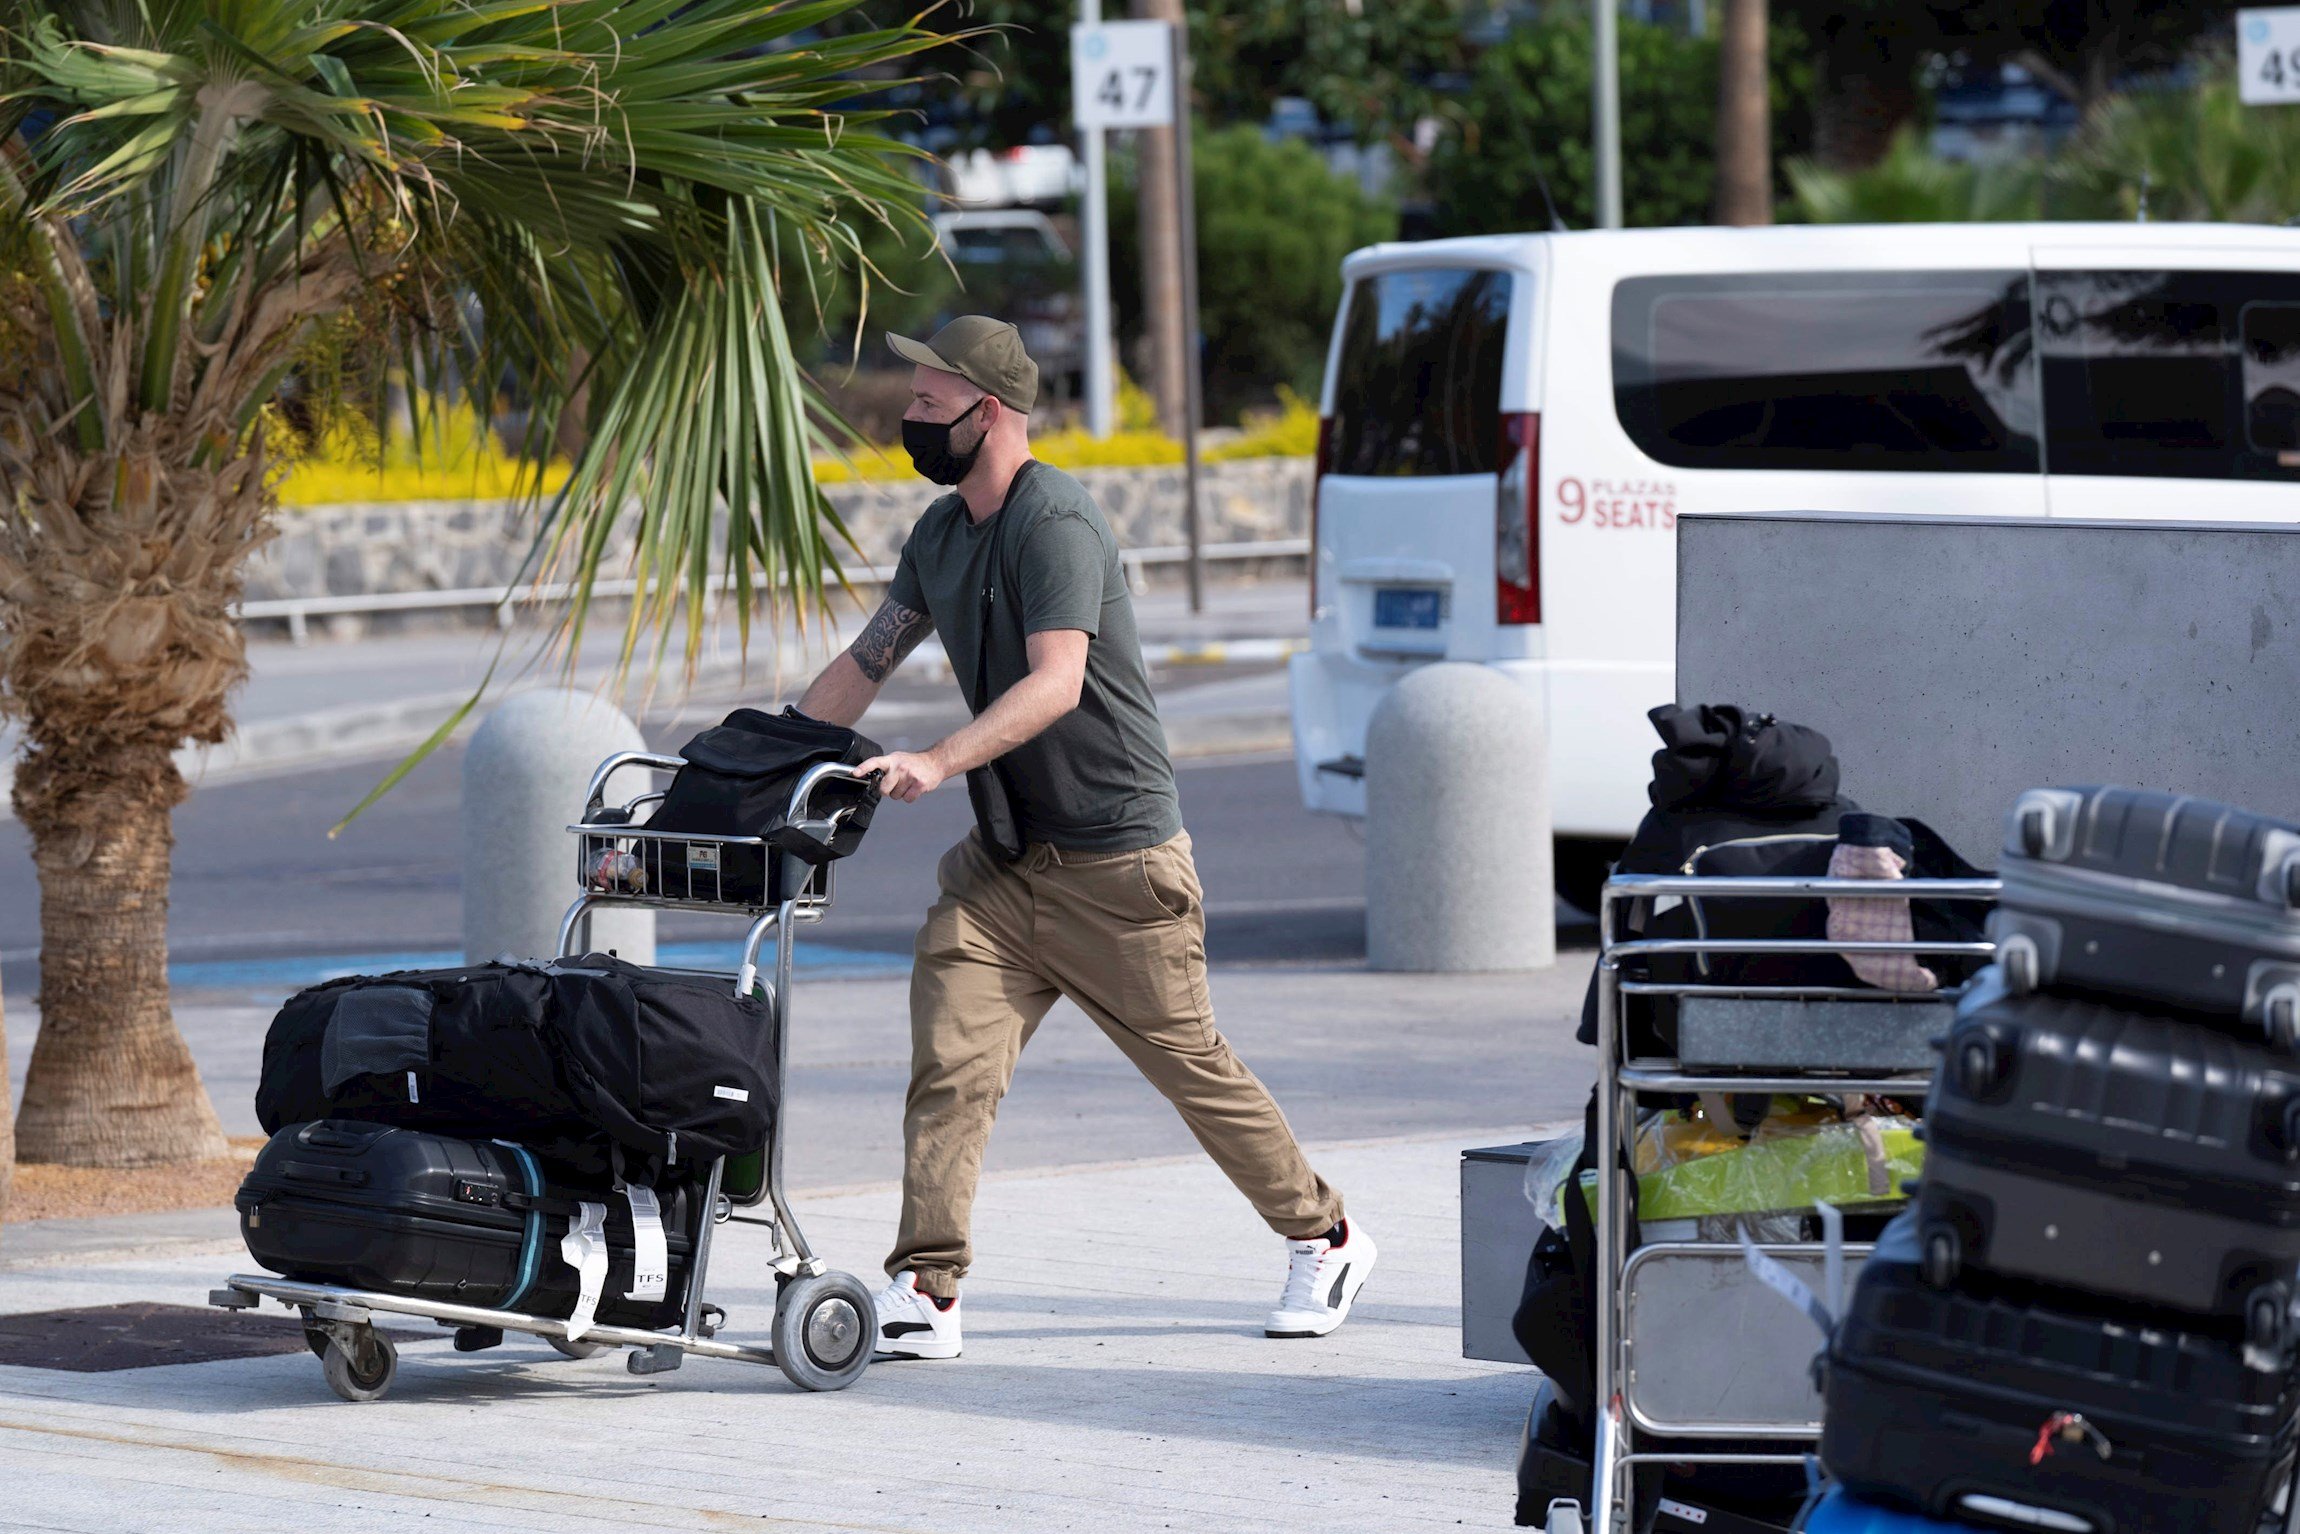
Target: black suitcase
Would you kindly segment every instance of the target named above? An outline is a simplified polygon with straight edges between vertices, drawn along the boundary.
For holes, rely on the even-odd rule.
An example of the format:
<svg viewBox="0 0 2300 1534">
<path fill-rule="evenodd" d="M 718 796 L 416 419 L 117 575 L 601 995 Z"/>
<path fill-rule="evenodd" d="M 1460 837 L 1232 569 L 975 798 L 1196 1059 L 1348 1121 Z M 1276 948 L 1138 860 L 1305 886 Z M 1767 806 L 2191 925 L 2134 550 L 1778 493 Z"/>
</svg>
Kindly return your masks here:
<svg viewBox="0 0 2300 1534">
<path fill-rule="evenodd" d="M 1927 1159 L 1917 1203 L 1927 1278 L 1946 1286 L 1964 1264 L 2205 1316 L 2237 1317 L 2258 1346 L 2277 1347 L 2287 1331 L 2292 1279 L 2300 1270 L 2300 1061 L 2213 1030 L 2069 996 L 2009 996 L 1991 974 L 1967 992 L 1924 1114 Z"/>
<path fill-rule="evenodd" d="M 249 1252 L 262 1266 L 289 1278 L 558 1318 L 571 1315 L 579 1295 L 580 1275 L 561 1258 L 560 1246 L 581 1201 L 605 1205 L 609 1266 L 595 1318 L 600 1323 L 654 1329 L 680 1324 L 691 1243 L 691 1201 L 679 1185 L 658 1191 L 668 1259 L 667 1283 L 660 1301 L 631 1300 L 635 1240 L 629 1204 L 610 1187 L 570 1186 L 554 1177 L 554 1169 L 522 1147 L 347 1120 L 328 1120 L 284 1128 L 263 1147 L 234 1200 Z"/>
<path fill-rule="evenodd" d="M 1639 1520 L 1631 1534 L 1786 1534 L 1807 1496 L 1801 1467 L 1690 1463 L 1666 1466 L 1646 1464 L 1635 1471 Z M 1544 1528 L 1551 1503 L 1572 1500 L 1587 1513 L 1594 1494 L 1593 1429 L 1566 1409 L 1547 1380 L 1538 1388 L 1519 1451 L 1515 1525 Z M 1778 1446 L 1711 1441 L 1683 1444 L 1686 1453 L 1744 1449 L 1759 1453 L 1776 1452 Z M 1657 1447 L 1648 1439 L 1640 1449 Z"/>
<path fill-rule="evenodd" d="M 2035 789 L 2021 795 L 2007 821 L 2000 902 L 1989 921 L 2009 986 L 2016 991 L 2059 990 L 2154 1004 L 2233 1024 L 2251 1024 L 2287 1050 L 2300 1049 L 2300 827 L 2197 798 L 2112 787 Z"/>
<path fill-rule="evenodd" d="M 1890 1227 L 1866 1264 L 1826 1357 L 1824 1424 L 1819 1453 L 1825 1469 L 1855 1495 L 1945 1520 L 2089 1534 L 2253 1534 L 2291 1474 L 2296 1436 L 2290 1354 L 2259 1359 L 2233 1338 L 2120 1319 L 2105 1305 L 2089 1310 L 2065 1308 L 2059 1291 L 1975 1277 L 1959 1290 L 1943 1291 L 1922 1281 L 1914 1217 L 1905 1215 Z"/>
</svg>

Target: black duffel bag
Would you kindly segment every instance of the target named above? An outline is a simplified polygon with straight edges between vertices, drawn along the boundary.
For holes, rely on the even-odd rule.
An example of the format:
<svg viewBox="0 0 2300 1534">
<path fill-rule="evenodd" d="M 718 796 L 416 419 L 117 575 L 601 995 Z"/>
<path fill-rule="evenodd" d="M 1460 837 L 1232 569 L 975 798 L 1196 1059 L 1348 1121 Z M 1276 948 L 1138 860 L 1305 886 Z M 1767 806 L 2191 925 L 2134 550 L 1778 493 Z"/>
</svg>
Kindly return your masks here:
<svg viewBox="0 0 2300 1534">
<path fill-rule="evenodd" d="M 289 997 L 268 1030 L 255 1102 L 258 1120 L 268 1134 L 297 1123 L 326 1118 L 351 1118 L 469 1138 L 508 1134 L 543 1153 L 595 1172 L 605 1171 L 604 1137 L 566 1086 L 548 1021 L 555 989 L 545 966 L 484 963 L 447 969 L 337 978 Z"/>
<path fill-rule="evenodd" d="M 794 830 L 788 819 L 789 800 L 808 769 L 830 762 L 851 767 L 882 753 L 879 745 L 849 728 L 818 721 L 787 707 L 779 716 L 743 707 L 687 742 L 678 752 L 684 761 L 646 825 L 650 831 L 733 837 L 765 837 L 770 851 L 794 855 L 808 869 L 853 853 L 869 826 L 878 797 L 875 787 L 850 780 L 827 781 L 816 790 L 808 807 L 810 818 L 839 817 L 838 827 L 827 844 Z M 661 848 L 660 891 L 675 897 L 733 904 L 775 904 L 800 893 L 785 887 L 785 859 L 748 846 L 717 849 L 713 867 L 690 846 L 672 841 Z"/>
<path fill-rule="evenodd" d="M 290 998 L 267 1034 L 256 1106 L 265 1131 L 319 1118 L 349 1118 L 470 1138 L 508 1137 L 579 1170 L 604 1174 L 611 1145 L 650 1169 L 747 1154 L 762 1148 L 778 1107 L 772 1015 L 760 997 L 737 998 L 724 980 L 649 969 L 595 953 L 546 965 L 488 964 L 333 981 Z"/>
<path fill-rule="evenodd" d="M 673 1165 L 756 1152 L 764 1146 L 779 1105 L 773 1017 L 763 996 L 736 997 L 727 979 L 638 966 L 607 954 L 593 953 L 551 965 L 555 997 L 550 1017 L 561 1067 L 578 1103 L 616 1142 Z"/>
</svg>

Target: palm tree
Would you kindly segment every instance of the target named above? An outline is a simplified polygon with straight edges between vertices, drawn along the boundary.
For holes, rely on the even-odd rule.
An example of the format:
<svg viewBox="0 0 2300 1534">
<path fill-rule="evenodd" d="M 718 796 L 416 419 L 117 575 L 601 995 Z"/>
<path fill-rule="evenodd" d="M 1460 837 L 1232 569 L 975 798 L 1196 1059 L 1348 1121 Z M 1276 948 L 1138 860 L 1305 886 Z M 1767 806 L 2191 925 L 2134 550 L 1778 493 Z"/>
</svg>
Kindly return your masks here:
<svg viewBox="0 0 2300 1534">
<path fill-rule="evenodd" d="M 1716 222 L 1734 226 L 1763 226 L 1773 222 L 1773 176 L 1770 141 L 1770 95 L 1767 0 L 1725 0 L 1719 51 L 1719 103 L 1717 117 L 1717 161 Z"/>
<path fill-rule="evenodd" d="M 218 1121 L 170 1013 L 166 969 L 172 807 L 186 795 L 171 753 L 224 738 L 245 656 L 231 608 L 275 514 L 267 481 L 291 428 L 404 387 L 420 416 L 460 397 L 486 416 L 509 386 L 533 407 L 537 455 L 579 396 L 589 445 L 541 519 L 536 562 L 588 585 L 627 515 L 643 591 L 623 637 L 626 662 L 649 630 L 696 656 L 710 579 L 726 573 L 739 613 L 763 597 L 819 602 L 839 529 L 808 467 L 829 425 L 794 360 L 778 303 L 786 235 L 824 267 L 855 267 L 864 222 L 920 216 L 903 155 L 867 101 L 910 54 L 945 40 L 911 26 L 857 27 L 844 0 L 0 0 L 0 708 L 23 725 L 14 803 L 31 836 L 41 893 L 41 1021 L 17 1132 L 23 1159 L 121 1167 L 224 1153 Z"/>
</svg>

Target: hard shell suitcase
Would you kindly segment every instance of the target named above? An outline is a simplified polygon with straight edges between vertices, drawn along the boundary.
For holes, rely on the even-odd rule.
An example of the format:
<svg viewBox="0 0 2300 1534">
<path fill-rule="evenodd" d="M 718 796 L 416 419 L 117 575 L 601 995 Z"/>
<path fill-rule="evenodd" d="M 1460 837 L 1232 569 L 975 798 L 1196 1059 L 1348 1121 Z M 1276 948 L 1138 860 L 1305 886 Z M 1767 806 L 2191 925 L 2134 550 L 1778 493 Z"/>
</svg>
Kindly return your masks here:
<svg viewBox="0 0 2300 1534">
<path fill-rule="evenodd" d="M 1988 924 L 2010 987 L 2016 991 L 2059 990 L 2156 1005 L 2260 1029 L 2286 1050 L 2300 1049 L 2300 827 L 2202 799 L 2114 787 L 2034 789 L 2020 796 L 2007 820 L 2000 901 Z"/>
<path fill-rule="evenodd" d="M 1797 1526 L 1797 1534 L 1975 1534 L 1974 1525 L 1946 1523 L 1901 1509 L 1860 1500 L 1847 1494 L 1842 1488 L 1830 1488 L 1804 1514 Z"/>
<path fill-rule="evenodd" d="M 2282 1345 L 2294 1278 L 2300 1271 L 2300 1061 L 2216 1031 L 2070 996 L 2009 996 L 1990 971 L 1965 996 L 1925 1112 L 1927 1160 L 1917 1199 L 1927 1277 L 1944 1286 L 1966 1265 L 2204 1316 L 2237 1317 L 2260 1347 Z"/>
<path fill-rule="evenodd" d="M 328 1120 L 283 1128 L 260 1152 L 234 1200 L 250 1253 L 262 1266 L 291 1278 L 565 1319 L 576 1308 L 581 1276 L 561 1258 L 561 1243 L 581 1202 L 604 1205 L 608 1268 L 594 1318 L 601 1323 L 654 1329 L 681 1321 L 691 1236 L 691 1202 L 680 1187 L 658 1193 L 668 1263 L 663 1295 L 655 1299 L 631 1299 L 636 1253 L 630 1203 L 611 1187 L 570 1186 L 524 1147 L 346 1120 Z"/>
<path fill-rule="evenodd" d="M 2121 1319 L 2110 1306 L 2076 1309 L 2062 1292 L 1975 1277 L 1959 1290 L 1943 1291 L 1923 1282 L 1913 1218 L 1891 1226 L 1866 1264 L 1825 1358 L 1825 1421 L 1818 1453 L 1827 1472 L 1859 1499 L 1906 1507 L 1936 1519 L 2075 1534 L 2253 1534 L 2284 1492 L 2293 1465 L 2295 1400 L 2289 1352 L 2262 1359 L 2233 1338 Z"/>
</svg>

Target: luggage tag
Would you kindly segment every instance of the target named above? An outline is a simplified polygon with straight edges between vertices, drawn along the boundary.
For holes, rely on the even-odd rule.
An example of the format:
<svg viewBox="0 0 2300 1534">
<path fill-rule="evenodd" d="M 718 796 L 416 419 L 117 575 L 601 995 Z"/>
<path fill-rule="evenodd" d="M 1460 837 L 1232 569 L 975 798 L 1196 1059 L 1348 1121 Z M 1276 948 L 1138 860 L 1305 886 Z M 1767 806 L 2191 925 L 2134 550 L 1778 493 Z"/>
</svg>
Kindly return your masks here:
<svg viewBox="0 0 2300 1534">
<path fill-rule="evenodd" d="M 1824 1226 L 1825 1246 L 1824 1255 L 1827 1304 L 1814 1295 L 1810 1287 L 1782 1264 L 1760 1250 L 1744 1232 L 1740 1242 L 1745 1265 L 1759 1281 L 1803 1312 L 1827 1338 L 1834 1335 L 1836 1313 L 1842 1312 L 1844 1296 L 1843 1213 L 1832 1204 L 1824 1201 L 1814 1206 Z"/>
<path fill-rule="evenodd" d="M 630 1206 L 634 1237 L 634 1260 L 633 1283 L 626 1296 L 635 1301 L 658 1302 L 665 1298 L 668 1278 L 667 1242 L 655 1189 L 640 1185 L 627 1185 L 622 1190 Z"/>
<path fill-rule="evenodd" d="M 578 1219 L 572 1222 L 560 1245 L 561 1258 L 581 1276 L 578 1300 L 566 1323 L 567 1341 L 579 1341 L 593 1325 L 608 1266 L 608 1247 L 604 1230 L 606 1207 L 603 1203 L 580 1202 Z"/>
</svg>

